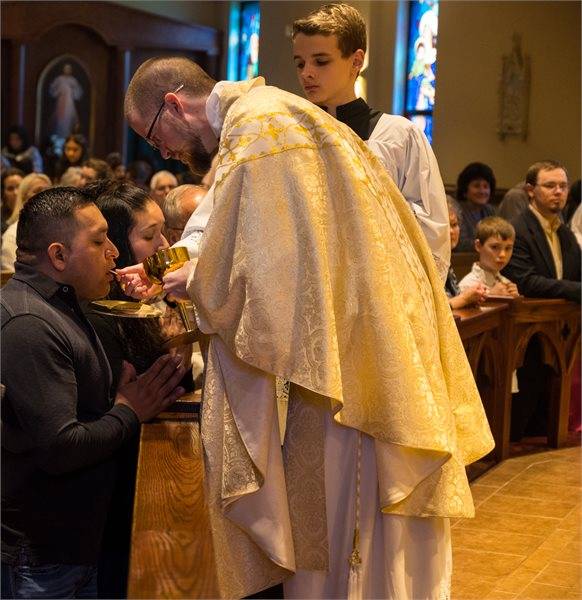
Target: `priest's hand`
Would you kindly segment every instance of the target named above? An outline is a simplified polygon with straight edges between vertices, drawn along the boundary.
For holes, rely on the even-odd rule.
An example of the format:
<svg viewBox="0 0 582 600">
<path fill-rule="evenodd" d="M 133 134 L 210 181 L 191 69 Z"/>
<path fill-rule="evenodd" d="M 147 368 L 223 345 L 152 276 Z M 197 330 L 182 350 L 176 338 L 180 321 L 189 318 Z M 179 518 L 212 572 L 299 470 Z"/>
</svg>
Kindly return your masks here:
<svg viewBox="0 0 582 600">
<path fill-rule="evenodd" d="M 190 299 L 187 290 L 187 283 L 196 266 L 197 260 L 191 260 L 187 262 L 179 269 L 166 273 L 163 280 L 163 289 L 166 294 L 168 299 L 172 301 L 189 301 Z"/>
</svg>

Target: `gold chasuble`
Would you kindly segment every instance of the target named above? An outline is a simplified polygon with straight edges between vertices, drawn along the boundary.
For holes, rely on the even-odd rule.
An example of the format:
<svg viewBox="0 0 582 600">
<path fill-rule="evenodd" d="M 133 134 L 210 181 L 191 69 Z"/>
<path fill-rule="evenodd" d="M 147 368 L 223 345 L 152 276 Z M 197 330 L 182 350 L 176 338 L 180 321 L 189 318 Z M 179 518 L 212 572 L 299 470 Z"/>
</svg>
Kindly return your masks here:
<svg viewBox="0 0 582 600">
<path fill-rule="evenodd" d="M 207 471 L 206 482 L 222 596 L 242 597 L 286 579 L 299 569 L 329 572 L 336 557 L 330 551 L 324 460 L 327 433 L 331 426 L 359 435 L 375 458 L 376 513 L 383 518 L 398 514 L 413 518 L 470 517 L 475 513 L 464 466 L 487 454 L 494 447 L 489 427 L 431 252 L 409 206 L 376 157 L 351 130 L 308 101 L 270 86 L 261 78 L 245 83 L 220 83 L 209 99 L 222 119 L 214 207 L 203 238 L 199 259 L 188 289 L 196 307 L 201 330 L 211 335 L 202 416 L 202 433 Z M 275 377 L 290 381 L 289 414 L 283 449 L 280 444 L 275 389 Z M 353 514 L 354 503 L 370 501 L 356 487 L 344 497 L 346 514 Z M 334 524 L 353 536 L 354 522 L 342 518 Z"/>
</svg>

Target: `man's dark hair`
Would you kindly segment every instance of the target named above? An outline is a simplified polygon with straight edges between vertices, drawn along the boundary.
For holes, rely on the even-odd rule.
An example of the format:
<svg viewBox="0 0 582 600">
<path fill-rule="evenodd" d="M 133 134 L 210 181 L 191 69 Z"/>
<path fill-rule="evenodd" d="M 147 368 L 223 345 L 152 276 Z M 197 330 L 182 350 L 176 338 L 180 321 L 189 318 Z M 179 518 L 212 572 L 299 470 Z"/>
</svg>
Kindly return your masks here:
<svg viewBox="0 0 582 600">
<path fill-rule="evenodd" d="M 492 169 L 486 164 L 479 162 L 474 162 L 467 165 L 461 172 L 458 177 L 457 183 L 456 196 L 457 201 L 462 202 L 466 201 L 466 194 L 470 183 L 475 180 L 482 179 L 486 180 L 489 184 L 490 188 L 490 201 L 494 199 L 496 186 L 496 180 Z"/>
<path fill-rule="evenodd" d="M 75 234 L 76 230 L 75 211 L 93 203 L 92 198 L 76 187 L 54 187 L 43 191 L 35 195 L 25 204 L 20 213 L 17 228 L 17 261 L 29 264 L 35 264 L 53 242 L 68 244 Z"/>
<path fill-rule="evenodd" d="M 537 178 L 540 171 L 545 170 L 563 169 L 566 172 L 565 168 L 559 161 L 549 159 L 541 161 L 535 163 L 528 168 L 525 180 L 526 183 L 534 186 L 537 182 Z"/>
</svg>

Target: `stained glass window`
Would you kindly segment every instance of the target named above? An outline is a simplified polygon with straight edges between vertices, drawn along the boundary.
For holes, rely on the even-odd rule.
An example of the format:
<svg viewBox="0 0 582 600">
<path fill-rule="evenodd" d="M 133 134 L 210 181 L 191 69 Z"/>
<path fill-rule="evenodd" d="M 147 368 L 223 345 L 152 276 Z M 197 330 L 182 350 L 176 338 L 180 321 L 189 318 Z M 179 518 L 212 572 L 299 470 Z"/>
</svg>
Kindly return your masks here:
<svg viewBox="0 0 582 600">
<path fill-rule="evenodd" d="M 253 78 L 258 75 L 259 41 L 260 27 L 260 5 L 258 1 L 244 1 L 242 2 L 231 2 L 229 25 L 229 44 L 227 78 L 231 80 L 245 80 Z"/>
<path fill-rule="evenodd" d="M 433 113 L 435 98 L 436 68 L 439 0 L 413 0 L 409 2 L 407 71 L 404 114 L 422 129 L 432 144 L 432 136 Z"/>
</svg>

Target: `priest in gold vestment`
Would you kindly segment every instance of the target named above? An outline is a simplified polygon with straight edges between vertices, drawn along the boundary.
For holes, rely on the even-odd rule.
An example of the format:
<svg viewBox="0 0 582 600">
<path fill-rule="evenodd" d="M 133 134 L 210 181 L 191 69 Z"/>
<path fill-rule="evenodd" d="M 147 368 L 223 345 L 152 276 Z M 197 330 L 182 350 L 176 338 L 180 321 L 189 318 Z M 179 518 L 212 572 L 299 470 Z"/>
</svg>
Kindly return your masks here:
<svg viewBox="0 0 582 600">
<path fill-rule="evenodd" d="M 200 329 L 210 336 L 201 422 L 206 472 L 206 489 L 222 597 L 243 597 L 283 581 L 288 598 L 335 598 L 444 599 L 450 596 L 451 557 L 449 517 L 471 517 L 475 513 L 464 466 L 487 454 L 494 446 L 488 423 L 431 252 L 409 207 L 379 161 L 350 129 L 306 100 L 270 86 L 261 77 L 244 83 L 214 82 L 193 63 L 182 57 L 146 61 L 136 72 L 127 92 L 125 108 L 130 125 L 163 153 L 195 166 L 204 152 L 218 151 L 213 207 L 201 244 L 198 260 L 166 276 L 164 289 L 176 297 L 193 300 Z M 291 382 L 285 436 L 281 439 L 276 399 L 276 378 Z"/>
</svg>

